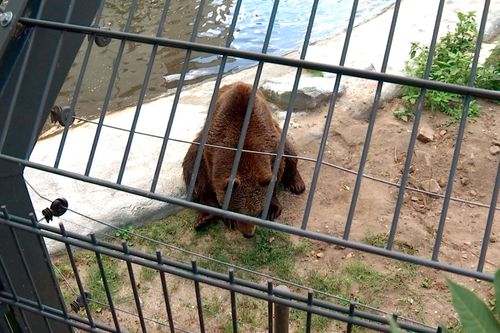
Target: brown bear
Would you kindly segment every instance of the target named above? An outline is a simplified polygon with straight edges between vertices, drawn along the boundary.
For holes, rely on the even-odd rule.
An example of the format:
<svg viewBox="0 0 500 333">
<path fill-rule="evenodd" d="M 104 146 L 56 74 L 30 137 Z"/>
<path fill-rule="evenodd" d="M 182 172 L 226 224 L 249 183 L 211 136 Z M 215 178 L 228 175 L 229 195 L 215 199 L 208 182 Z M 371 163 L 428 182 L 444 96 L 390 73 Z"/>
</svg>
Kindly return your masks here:
<svg viewBox="0 0 500 333">
<path fill-rule="evenodd" d="M 268 185 L 271 181 L 273 164 L 276 156 L 247 152 L 243 152 L 240 161 L 235 180 L 229 206 L 229 210 L 252 216 L 260 216 L 263 208 Z M 208 133 L 207 144 L 233 148 L 237 147 L 247 107 L 252 91 L 252 86 L 241 82 L 237 82 L 220 88 L 217 98 L 212 120 Z M 203 152 L 202 158 L 192 197 L 194 202 L 215 207 L 221 207 L 230 177 L 235 151 L 226 149 L 206 146 Z M 281 133 L 278 123 L 274 120 L 264 97 L 261 93 L 257 92 L 243 149 L 257 152 L 276 153 Z M 297 158 L 283 157 L 281 162 L 277 177 L 276 185 L 281 182 L 285 188 L 296 194 L 304 193 L 305 185 L 297 169 Z M 183 161 L 183 174 L 186 187 L 189 184 L 198 148 L 198 144 L 192 144 L 189 149 Z M 235 227 L 247 238 L 253 237 L 255 232 L 255 225 L 238 221 L 225 220 L 225 223 Z M 276 195 L 277 185 L 275 187 L 267 219 L 274 220 L 281 214 L 282 207 Z M 198 229 L 218 218 L 214 215 L 200 212 L 194 229 Z M 285 155 L 297 156 L 291 144 L 287 139 L 285 146 Z M 195 137 L 194 142 L 200 142 L 201 132 Z"/>
</svg>

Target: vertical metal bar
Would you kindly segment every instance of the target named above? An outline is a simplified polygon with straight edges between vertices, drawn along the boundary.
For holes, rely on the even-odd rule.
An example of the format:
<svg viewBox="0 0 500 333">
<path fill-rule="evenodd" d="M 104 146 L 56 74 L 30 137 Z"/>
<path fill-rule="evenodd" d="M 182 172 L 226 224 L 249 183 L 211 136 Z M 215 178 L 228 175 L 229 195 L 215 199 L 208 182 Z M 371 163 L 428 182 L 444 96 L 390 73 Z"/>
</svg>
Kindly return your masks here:
<svg viewBox="0 0 500 333">
<path fill-rule="evenodd" d="M 224 55 L 221 61 L 212 96 L 203 130 L 202 131 L 201 139 L 199 144 L 189 184 L 186 195 L 187 200 L 191 201 L 196 179 L 198 174 L 202 156 L 208 136 L 208 132 L 212 119 L 213 114 L 214 112 L 219 89 L 224 71 L 227 60 L 227 55 Z M 236 5 L 225 46 L 229 48 L 233 39 L 234 32 L 240 9 L 242 0 L 238 0 Z M 280 0 L 276 0 L 277 3 Z"/>
<path fill-rule="evenodd" d="M 273 333 L 273 305 L 272 301 L 269 300 L 268 303 L 268 331 L 269 333 Z M 270 279 L 268 279 L 267 282 L 267 287 L 268 295 L 271 296 L 273 295 L 273 281 Z"/>
<path fill-rule="evenodd" d="M 119 48 L 113 67 L 112 73 L 100 115 L 91 150 L 88 160 L 85 172 L 85 175 L 88 176 L 90 172 L 98 143 L 104 120 L 109 104 L 114 85 L 121 61 L 123 54 L 126 40 L 121 40 Z M 137 0 L 132 0 L 132 3 L 129 12 L 128 18 L 125 26 L 123 31 L 127 32 L 130 28 L 132 21 L 137 5 Z"/>
<path fill-rule="evenodd" d="M 134 274 L 131 262 L 127 261 L 126 263 L 132 288 L 133 293 L 136 306 L 140 323 L 141 327 L 143 333 L 146 333 L 147 331 L 143 314 L 139 296 L 138 293 Z M 126 255 L 130 254 L 129 253 L 127 242 L 122 242 L 122 245 L 125 256 Z"/>
<path fill-rule="evenodd" d="M 128 159 L 137 124 L 144 99 L 148 86 L 153 66 L 157 52 L 158 44 L 154 44 L 151 52 L 147 68 L 142 87 L 140 93 L 136 109 L 130 131 L 127 143 L 122 160 L 117 180 L 118 185 L 121 183 Z M 168 9 L 170 4 L 170 0 L 165 0 L 164 3 L 158 28 L 156 35 L 156 37 L 161 37 L 161 35 L 165 25 Z"/>
<path fill-rule="evenodd" d="M 170 134 L 172 128 L 175 115 L 179 101 L 182 90 L 183 85 L 188 68 L 189 61 L 191 57 L 192 49 L 188 49 L 186 53 L 181 71 L 179 80 L 174 98 L 173 103 L 162 144 L 157 164 L 153 178 L 151 187 L 150 191 L 155 192 L 158 180 L 165 155 Z M 204 9 L 205 3 L 206 0 L 200 0 L 199 7 L 197 15 L 195 19 L 193 30 L 190 38 L 190 42 L 195 42 Z"/>
<path fill-rule="evenodd" d="M 351 203 L 345 228 L 343 238 L 348 240 L 350 231 L 353 220 L 362 180 L 369 149 L 371 138 L 375 123 L 378 106 L 380 101 L 381 93 L 383 85 L 383 81 L 379 81 L 377 87 L 370 115 L 369 124 L 366 135 L 363 149 L 355 185 L 352 196 Z M 401 0 L 396 0 L 391 24 L 381 70 L 382 73 L 385 73 L 389 57 L 398 16 Z"/>
<path fill-rule="evenodd" d="M 308 308 L 306 318 L 306 333 L 310 333 L 311 331 L 311 322 L 312 314 L 310 311 L 310 307 L 312 307 L 313 297 L 313 292 L 312 290 L 308 290 L 308 296 L 307 300 Z"/>
<path fill-rule="evenodd" d="M 481 272 L 483 271 L 484 264 L 486 257 L 487 250 L 492 229 L 496 208 L 500 187 L 500 161 L 499 159 L 496 178 L 494 186 L 490 203 L 490 207 L 488 213 L 487 221 L 484 233 L 479 259 L 478 266 L 477 270 Z"/>
<path fill-rule="evenodd" d="M 95 324 L 90 310 L 88 302 L 83 286 L 74 257 L 72 251 L 71 247 L 69 243 L 65 242 L 65 246 L 75 278 L 81 296 L 83 301 L 85 310 L 89 323 L 92 328 L 95 328 Z M 63 224 L 61 222 L 59 225 L 63 238 L 67 238 L 67 233 Z"/>
<path fill-rule="evenodd" d="M 236 301 L 236 297 L 235 293 L 232 289 L 230 292 L 231 310 L 233 332 L 236 333 L 238 332 L 237 314 Z M 231 268 L 229 271 L 229 282 L 231 285 L 234 284 L 234 270 Z"/>
<path fill-rule="evenodd" d="M 425 104 L 425 96 L 427 89 L 422 87 L 419 97 L 415 114 L 414 121 L 407 152 L 403 174 L 399 190 L 393 218 L 386 248 L 391 251 L 397 230 L 398 222 L 406 188 L 408 182 L 409 174 L 418 132 L 418 129 L 422 112 Z M 425 79 L 429 79 L 439 31 L 444 5 L 444 0 L 440 0 L 437 12 L 427 60 L 423 78 Z"/>
<path fill-rule="evenodd" d="M 100 274 L 105 291 L 110 309 L 115 327 L 116 331 L 118 332 L 120 331 L 120 327 L 116 313 L 111 293 L 107 280 L 106 274 L 101 257 L 100 253 L 96 252 L 95 252 L 97 264 L 98 264 Z M 94 246 L 97 246 L 97 241 L 94 233 L 90 233 L 91 240 Z"/>
<path fill-rule="evenodd" d="M 274 311 L 275 315 L 274 326 L 274 333 L 289 333 L 289 308 L 286 306 L 278 303 L 274 303 Z M 289 292 L 289 288 L 283 285 L 280 285 L 275 288 L 275 290 L 286 292 Z"/>
<path fill-rule="evenodd" d="M 30 146 L 34 146 L 38 136 L 41 125 L 42 119 L 44 119 L 43 115 L 45 110 L 45 106 L 52 86 L 52 82 L 56 71 L 56 67 L 59 61 L 61 51 L 65 34 L 65 30 L 61 30 L 59 35 L 56 47 L 54 52 L 54 56 L 50 65 L 50 69 L 48 75 L 46 84 L 43 93 L 39 107 L 35 117 L 34 124 L 29 143 L 30 143 Z M 66 23 L 68 23 L 73 14 L 73 11 L 75 7 L 75 0 L 71 0 L 64 21 Z M 29 157 L 30 153 L 26 153 L 26 159 L 30 158 Z"/>
<path fill-rule="evenodd" d="M 33 289 L 36 301 L 40 310 L 44 309 L 39 293 L 35 285 L 32 275 L 25 258 L 24 252 L 20 245 L 17 235 L 15 231 L 12 227 L 9 227 L 10 232 L 15 244 L 18 253 L 19 253 L 24 270 Z M 54 332 L 46 317 L 43 317 L 46 327 L 49 332 Z"/>
<path fill-rule="evenodd" d="M 68 119 L 72 119 L 75 114 L 75 110 L 78 98 L 89 61 L 95 39 L 95 34 L 91 34 L 88 43 L 86 51 L 83 59 L 81 69 L 76 83 L 74 92 L 70 106 L 70 111 Z M 54 165 L 55 168 L 58 168 L 65 144 L 70 126 L 70 122 L 67 122 L 64 127 Z M 98 27 L 104 5 L 104 1 L 101 1 L 96 16 L 95 21 L 95 25 Z"/>
<path fill-rule="evenodd" d="M 307 227 L 308 220 L 312 206 L 321 167 L 331 124 L 340 86 L 341 79 L 342 75 L 337 73 L 332 95 L 329 102 L 329 106 L 321 140 L 312 179 L 307 201 L 306 202 L 301 228 L 305 230 Z M 350 40 L 357 10 L 359 0 L 354 0 L 352 7 L 343 47 L 339 64 L 340 66 L 344 66 Z"/>
<path fill-rule="evenodd" d="M 160 271 L 160 276 L 162 287 L 164 298 L 166 308 L 169 324 L 170 333 L 175 333 L 175 329 L 173 319 L 171 306 L 170 301 L 167 284 L 165 274 L 163 271 Z M 162 257 L 160 250 L 156 250 L 156 255 L 158 263 L 158 264 L 162 265 L 163 264 Z"/>
<path fill-rule="evenodd" d="M 432 255 L 432 260 L 437 261 L 438 257 L 448 210 L 453 187 L 453 181 L 454 181 L 464 133 L 471 99 L 471 95 L 466 95 L 464 98 L 464 105 L 459 129 L 456 140 L 454 154 L 452 160 L 447 187 L 445 195 L 435 242 Z M 488 15 L 490 0 L 485 0 L 480 26 L 477 38 L 475 50 L 472 64 L 470 74 L 468 79 L 467 86 L 473 87 L 479 59 L 479 55 L 481 47 Z"/>
<path fill-rule="evenodd" d="M 6 141 L 8 132 L 11 127 L 12 117 L 14 113 L 14 110 L 18 100 L 20 91 L 21 91 L 21 86 L 26 76 L 26 71 L 30 57 L 32 53 L 33 44 L 38 31 L 38 29 L 33 29 L 33 30 L 28 38 L 28 44 L 25 58 L 23 60 L 19 74 L 20 79 L 17 80 L 12 97 L 11 96 L 10 102 L 4 124 L 3 129 L 0 133 L 0 152 L 4 153 L 3 152 L 4 145 Z M 46 0 L 42 0 L 41 4 L 36 16 L 39 20 L 46 4 Z"/>
<path fill-rule="evenodd" d="M 198 281 L 194 281 L 196 299 L 197 303 L 198 317 L 199 317 L 200 331 L 201 333 L 205 333 L 205 327 L 204 323 L 203 310 L 201 296 L 200 286 Z M 198 274 L 197 262 L 193 258 L 192 263 L 192 269 L 194 275 Z"/>
<path fill-rule="evenodd" d="M 287 110 L 287 112 L 281 134 L 280 140 L 277 151 L 277 154 L 274 161 L 271 180 L 268 186 L 263 211 L 261 217 L 266 219 L 268 214 L 273 192 L 277 179 L 277 174 L 280 166 L 286 140 L 289 125 L 297 92 L 298 86 L 303 68 L 297 68 L 295 79 Z M 319 1 L 315 0 L 313 3 L 305 36 L 304 41 L 300 55 L 300 59 L 304 60 L 306 55 L 315 18 Z"/>
<path fill-rule="evenodd" d="M 351 320 L 354 316 L 355 307 L 355 303 L 351 301 L 349 305 L 349 317 Z M 348 322 L 347 325 L 346 333 L 351 333 L 352 331 L 353 326 L 352 322 Z"/>
<path fill-rule="evenodd" d="M 399 314 L 398 312 L 394 312 L 392 315 L 392 317 L 394 321 L 394 322 L 399 328 L 399 324 L 398 326 L 397 321 L 398 320 Z"/>
</svg>

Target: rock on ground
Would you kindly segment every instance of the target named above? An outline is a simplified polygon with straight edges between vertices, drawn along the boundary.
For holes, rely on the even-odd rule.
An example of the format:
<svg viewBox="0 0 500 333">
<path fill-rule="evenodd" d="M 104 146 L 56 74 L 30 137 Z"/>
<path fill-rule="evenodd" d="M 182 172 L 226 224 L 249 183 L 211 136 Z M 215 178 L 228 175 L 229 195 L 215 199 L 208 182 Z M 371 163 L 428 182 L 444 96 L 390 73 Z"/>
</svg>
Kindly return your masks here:
<svg viewBox="0 0 500 333">
<path fill-rule="evenodd" d="M 422 182 L 421 185 L 422 189 L 428 192 L 437 193 L 437 194 L 441 192 L 441 188 L 436 180 L 432 179 L 430 179 Z"/>
<path fill-rule="evenodd" d="M 322 77 L 310 76 L 303 75 L 300 80 L 296 96 L 293 107 L 293 111 L 301 111 L 314 109 L 323 104 L 328 102 L 332 94 L 335 83 L 336 75 L 330 75 Z M 284 110 L 288 109 L 291 94 L 294 80 L 294 76 L 288 75 L 273 79 L 268 79 L 262 84 L 261 89 L 268 101 L 275 104 L 280 108 Z M 345 86 L 341 84 L 338 93 L 339 97 L 343 95 L 345 91 Z"/>
<path fill-rule="evenodd" d="M 422 142 L 425 143 L 426 143 L 430 142 L 434 140 L 434 136 L 435 134 L 433 129 L 428 125 L 423 124 L 420 128 L 418 134 L 417 139 Z"/>
</svg>

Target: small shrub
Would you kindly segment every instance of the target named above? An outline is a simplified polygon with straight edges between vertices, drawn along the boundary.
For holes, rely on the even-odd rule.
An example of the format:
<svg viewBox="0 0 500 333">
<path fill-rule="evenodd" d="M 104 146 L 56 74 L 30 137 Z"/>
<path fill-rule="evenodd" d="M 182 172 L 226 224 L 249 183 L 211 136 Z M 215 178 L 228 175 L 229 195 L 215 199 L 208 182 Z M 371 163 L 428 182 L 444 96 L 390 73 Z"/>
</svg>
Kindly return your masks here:
<svg viewBox="0 0 500 333">
<path fill-rule="evenodd" d="M 477 26 L 473 12 L 468 13 L 458 13 L 459 22 L 453 32 L 449 32 L 437 42 L 429 77 L 430 80 L 463 85 L 467 84 L 470 73 L 477 37 Z M 427 90 L 425 98 L 425 108 L 435 111 L 443 112 L 457 120 L 461 119 L 463 98 L 461 95 L 435 90 Z M 423 78 L 429 52 L 429 47 L 418 43 L 412 43 L 409 60 L 406 65 L 406 72 L 413 77 Z M 476 86 L 485 88 L 498 87 L 498 67 L 498 63 L 493 59 L 483 67 L 479 67 L 476 76 Z M 403 109 L 399 109 L 393 114 L 398 118 L 407 122 L 412 116 L 420 94 L 420 88 L 412 87 L 405 87 L 402 98 L 406 102 Z M 473 99 L 470 104 L 468 117 L 473 118 L 479 116 L 479 108 Z"/>
</svg>

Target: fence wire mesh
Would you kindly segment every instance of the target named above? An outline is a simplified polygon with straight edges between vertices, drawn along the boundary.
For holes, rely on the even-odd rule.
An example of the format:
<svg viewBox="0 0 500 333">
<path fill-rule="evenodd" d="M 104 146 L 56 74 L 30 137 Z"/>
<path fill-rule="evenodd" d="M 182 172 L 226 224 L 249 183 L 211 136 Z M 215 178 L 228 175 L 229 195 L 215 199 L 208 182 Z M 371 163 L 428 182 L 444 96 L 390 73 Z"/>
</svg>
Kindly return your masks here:
<svg viewBox="0 0 500 333">
<path fill-rule="evenodd" d="M 485 0 L 479 9 L 478 32 L 467 82 L 462 85 L 431 80 L 430 75 L 448 1 L 442 0 L 434 4 L 435 17 L 423 77 L 416 78 L 390 72 L 390 58 L 402 10 L 408 1 L 396 0 L 386 8 L 390 14 L 387 34 L 379 71 L 346 66 L 360 4 L 358 0 L 349 3 L 339 61 L 311 61 L 308 54 L 317 18 L 322 12 L 322 2 L 315 0 L 303 5 L 304 27 L 297 57 L 277 55 L 271 51 L 280 11 L 288 2 L 277 0 L 269 2 L 268 17 L 262 30 L 262 44 L 250 50 L 233 45 L 250 2 L 242 0 L 230 1 L 225 19 L 224 38 L 203 39 L 210 21 L 206 10 L 213 4 L 200 0 L 189 10 L 175 1 L 165 0 L 152 5 L 158 22 L 148 34 L 137 22 L 141 12 L 146 11 L 144 1 L 135 0 L 122 4 L 97 0 L 93 24 L 84 24 L 72 18 L 78 14 L 79 0 L 66 1 L 62 15 L 44 15 L 60 2 L 47 0 L 4 2 L 4 11 L 14 14 L 12 20 L 1 28 L 0 51 L 6 64 L 22 52 L 16 84 L 9 87 L 8 102 L 0 113 L 0 160 L 11 165 L 55 175 L 180 207 L 193 209 L 225 219 L 243 222 L 307 239 L 491 282 L 492 272 L 500 263 L 493 255 L 499 251 L 495 236 L 499 231 L 495 223 L 500 185 L 500 162 L 493 159 L 497 169 L 488 175 L 491 181 L 483 196 L 457 194 L 456 190 L 471 104 L 477 98 L 500 101 L 500 91 L 474 87 L 486 28 L 495 1 Z M 228 263 L 228 275 L 200 268 L 196 261 L 187 264 L 164 257 L 158 251 L 155 256 L 130 249 L 126 242 L 120 246 L 100 240 L 80 222 L 71 221 L 72 227 L 89 236 L 44 225 L 33 216 L 29 220 L 9 214 L 4 206 L 1 221 L 12 235 L 22 259 L 22 250 L 15 231 L 22 230 L 64 245 L 71 268 L 70 276 L 54 265 L 55 272 L 65 291 L 79 298 L 82 310 L 76 314 L 42 303 L 25 259 L 22 264 L 35 292 L 32 299 L 17 294 L 6 264 L 0 261 L 7 285 L 0 289 L 0 302 L 19 308 L 26 323 L 25 313 L 35 313 L 42 316 L 49 332 L 53 321 L 63 322 L 75 328 L 95 332 L 119 332 L 122 316 L 131 313 L 144 333 L 152 323 L 174 331 L 189 332 L 194 328 L 176 325 L 167 285 L 168 277 L 173 276 L 193 281 L 197 330 L 206 331 L 203 290 L 207 285 L 228 292 L 232 331 L 238 331 L 238 296 L 248 296 L 269 304 L 267 329 L 272 331 L 272 304 L 281 304 L 305 312 L 305 331 L 311 331 L 311 314 L 347 323 L 345 330 L 349 333 L 354 325 L 388 333 L 387 314 L 339 297 L 334 304 L 321 300 L 311 291 L 306 295 L 277 291 L 270 280 L 266 286 L 238 278 L 238 271 L 253 271 Z M 443 177 L 442 193 L 415 184 L 412 180 L 413 166 L 418 153 L 417 138 L 422 123 L 426 95 L 431 91 L 454 93 L 463 96 L 460 120 L 450 150 L 449 167 Z M 398 175 L 370 173 L 370 151 L 383 104 L 382 95 L 387 83 L 420 88 L 411 127 L 407 127 L 408 138 Z M 246 148 L 249 128 L 259 89 L 270 65 L 289 68 L 290 91 L 280 125 L 280 135 L 274 151 L 259 151 Z M 341 87 L 346 77 L 374 83 L 374 93 L 358 152 L 358 160 L 351 163 L 328 157 L 332 142 L 339 138 L 336 121 L 342 96 Z M 297 96 L 306 71 L 335 74 L 314 150 L 290 155 L 286 147 L 293 125 Z M 209 132 L 221 91 L 239 65 L 233 65 L 238 61 L 252 67 L 252 88 L 237 140 L 233 146 L 209 142 Z M 273 161 L 260 214 L 248 215 L 230 209 L 242 160 L 247 155 L 266 156 Z M 269 217 L 279 179 L 281 161 L 287 157 L 308 165 L 306 192 L 296 221 L 272 221 Z M 11 142 L 19 129 L 14 125 L 25 96 L 24 83 L 39 78 L 30 71 L 30 57 L 37 53 L 36 41 L 47 31 L 54 42 L 53 57 L 45 63 L 44 87 L 36 96 L 38 106 L 30 111 L 23 136 L 29 149 L 23 154 L 13 150 Z M 218 205 L 209 206 L 192 199 L 206 151 L 226 151 L 232 154 L 225 193 Z M 59 63 L 65 56 L 65 41 L 75 36 L 85 39 L 58 101 L 65 101 L 69 106 L 50 109 L 63 127 L 51 139 L 54 143 L 41 155 L 31 154 L 32 148 L 44 143 L 39 137 L 49 113 L 46 105 L 54 102 L 52 96 L 60 78 Z M 375 226 L 385 229 L 382 243 L 372 244 L 359 234 L 366 231 L 359 226 L 371 222 L 359 216 L 359 208 L 367 199 L 363 197 L 368 181 L 393 194 L 388 221 Z M 153 269 L 159 273 L 167 321 L 154 318 L 144 311 L 136 280 L 136 266 Z M 454 233 L 461 217 L 449 212 L 453 204 L 461 207 L 460 214 L 469 214 L 480 239 L 472 242 L 474 261 L 457 259 L 457 254 L 443 251 L 447 231 Z M 425 223 L 426 219 L 436 221 L 416 243 L 426 250 L 409 252 L 394 248 L 400 233 L 421 232 L 408 226 L 408 209 L 413 202 L 440 202 L 437 215 L 409 219 L 414 223 Z M 176 69 L 166 77 L 171 99 L 163 105 L 163 118 L 152 120 L 162 125 L 148 130 L 142 120 L 149 110 L 146 106 L 149 100 L 162 101 L 155 88 L 158 67 L 164 56 L 174 54 L 180 59 Z M 345 211 L 333 216 L 317 215 L 315 203 L 332 194 L 321 195 L 323 175 L 334 170 L 340 178 L 355 177 L 342 185 L 348 196 Z M 205 102 L 199 140 L 189 139 L 178 128 L 179 119 L 190 121 L 183 94 L 201 86 L 210 82 L 210 94 Z M 106 297 L 101 300 L 87 299 L 73 251 L 77 248 L 90 251 L 95 258 Z M 106 282 L 106 262 L 110 257 L 125 264 L 135 307 L 121 309 L 114 304 L 115 295 Z M 166 190 L 165 175 L 178 173 L 181 164 L 173 145 L 197 147 L 189 180 L 182 195 Z M 179 15 L 188 22 L 189 31 L 184 38 L 173 38 L 168 26 Z M 440 331 L 395 315 L 402 328 L 417 332 Z M 105 84 L 92 82 L 99 56 L 103 57 L 101 70 L 110 72 Z M 134 236 L 147 238 L 80 212 L 72 210 L 84 218 Z M 110 112 L 131 105 L 130 119 L 121 122 L 111 118 Z M 138 87 L 122 93 L 119 84 L 122 75 L 127 79 L 140 77 Z M 121 14 L 121 26 L 105 27 L 110 18 L 107 11 L 114 6 Z M 214 64 L 209 74 L 193 80 L 192 76 L 203 62 Z M 146 161 L 137 161 L 135 155 L 143 144 L 154 146 Z M 106 308 L 108 323 L 96 322 L 96 308 Z M 149 46 L 144 57 L 131 60 L 134 48 Z M 51 201 L 40 189 L 27 182 L 28 187 L 42 200 Z M 91 134 L 78 137 L 73 129 L 85 126 L 92 128 Z M 321 227 L 334 220 L 337 227 L 333 234 Z M 76 110 L 93 110 L 93 116 L 80 116 Z M 153 243 L 176 248 L 160 239 L 147 239 Z M 119 147 L 106 147 L 120 134 Z M 375 199 L 371 221 L 379 218 Z M 129 99 L 136 93 L 137 99 L 120 105 L 120 98 Z M 110 171 L 109 161 L 117 162 L 117 169 Z M 195 252 L 179 249 L 191 255 L 207 258 Z M 307 293 L 299 283 L 290 286 Z M 260 277 L 270 279 L 271 275 L 253 272 Z M 2 83 L 10 76 L 7 72 L 0 77 Z M 67 163 L 78 156 L 77 166 Z M 198 82 L 194 88 L 187 89 L 193 81 Z M 2 95 L 6 96 L 6 89 L 2 84 Z M 483 209 L 481 215 L 471 209 Z"/>
</svg>

